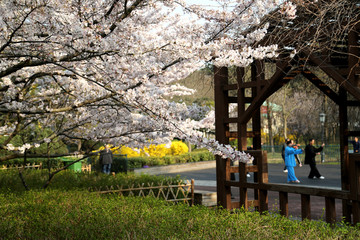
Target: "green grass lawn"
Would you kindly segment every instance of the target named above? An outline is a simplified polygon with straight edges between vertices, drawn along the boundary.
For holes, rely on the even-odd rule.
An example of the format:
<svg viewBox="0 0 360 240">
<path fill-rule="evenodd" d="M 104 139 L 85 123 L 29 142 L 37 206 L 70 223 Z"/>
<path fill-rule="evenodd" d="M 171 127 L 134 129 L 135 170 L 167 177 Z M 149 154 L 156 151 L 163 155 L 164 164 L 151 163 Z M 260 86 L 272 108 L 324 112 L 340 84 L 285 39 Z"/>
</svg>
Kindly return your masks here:
<svg viewBox="0 0 360 240">
<path fill-rule="evenodd" d="M 239 211 L 232 212 L 221 209 L 212 209 L 201 206 L 190 206 L 182 204 L 176 205 L 152 198 L 126 197 L 120 197 L 116 195 L 101 195 L 81 190 L 62 191 L 57 189 L 49 191 L 32 191 L 19 194 L 0 194 L 0 233 L 1 239 L 360 239 L 360 229 L 342 224 L 332 226 L 320 221 L 295 221 L 276 215 L 261 215 L 255 212 Z"/>
<path fill-rule="evenodd" d="M 165 178 L 144 175 L 140 176 L 120 174 L 115 177 L 101 174 L 82 174 L 66 171 L 56 176 L 50 188 L 44 191 L 40 187 L 46 172 L 30 170 L 23 175 L 33 190 L 25 192 L 15 171 L 0 171 L 0 239 L 163 239 L 360 239 L 360 227 L 353 227 L 343 223 L 332 226 L 322 221 L 298 221 L 285 218 L 279 215 L 267 214 L 240 210 L 232 211 L 216 208 L 209 208 L 202 206 L 190 206 L 183 204 L 175 204 L 149 197 L 144 198 L 136 197 L 123 197 L 113 194 L 103 195 L 88 191 L 88 186 L 113 185 L 130 185 L 134 183 L 163 181 Z M 175 182 L 179 179 L 165 179 Z"/>
</svg>

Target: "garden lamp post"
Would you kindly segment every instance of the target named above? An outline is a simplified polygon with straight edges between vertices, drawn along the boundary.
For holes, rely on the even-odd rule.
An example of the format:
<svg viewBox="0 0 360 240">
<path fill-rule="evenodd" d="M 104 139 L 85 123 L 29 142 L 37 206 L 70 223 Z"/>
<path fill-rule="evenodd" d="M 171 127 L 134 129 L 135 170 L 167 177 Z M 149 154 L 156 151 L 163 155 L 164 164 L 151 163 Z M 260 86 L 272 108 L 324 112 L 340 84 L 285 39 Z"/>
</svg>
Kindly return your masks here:
<svg viewBox="0 0 360 240">
<path fill-rule="evenodd" d="M 320 113 L 319 115 L 321 126 L 321 133 L 322 143 L 324 143 L 324 129 L 325 117 L 325 113 Z M 324 156 L 325 155 L 324 151 L 325 150 L 321 151 L 321 162 L 324 162 L 325 161 Z"/>
</svg>

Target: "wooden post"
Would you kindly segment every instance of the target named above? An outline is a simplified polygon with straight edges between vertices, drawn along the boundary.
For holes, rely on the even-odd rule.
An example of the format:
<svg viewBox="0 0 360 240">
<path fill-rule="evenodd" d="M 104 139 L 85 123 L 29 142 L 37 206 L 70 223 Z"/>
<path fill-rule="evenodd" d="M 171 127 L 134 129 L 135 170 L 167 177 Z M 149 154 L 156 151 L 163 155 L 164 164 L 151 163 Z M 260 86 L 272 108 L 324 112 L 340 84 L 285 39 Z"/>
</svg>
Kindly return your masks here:
<svg viewBox="0 0 360 240">
<path fill-rule="evenodd" d="M 225 67 L 217 68 L 219 67 L 214 66 L 214 72 L 215 94 L 215 129 L 216 139 L 219 143 L 224 144 L 228 144 L 229 140 L 226 136 L 226 132 L 229 131 L 229 127 L 227 123 L 225 123 L 225 118 L 228 118 L 229 113 L 228 98 L 228 92 L 224 90 L 224 86 L 228 84 L 228 69 Z M 218 205 L 227 208 L 231 208 L 231 187 L 225 185 L 225 181 L 231 179 L 227 179 L 229 168 L 228 168 L 230 160 L 226 160 L 220 157 L 221 156 L 216 156 L 216 168 L 217 190 L 217 197 Z"/>
<path fill-rule="evenodd" d="M 261 89 L 261 84 L 260 84 L 262 80 L 265 80 L 265 76 L 264 63 L 265 62 L 257 60 L 252 64 L 251 69 L 251 71 L 252 81 L 256 81 L 256 87 L 252 87 L 252 98 L 255 98 L 260 91 Z M 252 117 L 252 129 L 254 134 L 253 141 L 253 146 L 255 150 L 260 150 L 261 148 L 261 118 L 260 114 L 261 114 L 260 108 L 258 108 L 254 113 Z"/>
<path fill-rule="evenodd" d="M 340 86 L 339 93 L 340 98 L 339 111 L 340 133 L 340 149 L 341 171 L 341 182 L 342 190 L 349 190 L 350 186 L 349 185 L 349 165 L 348 142 L 348 132 L 349 132 L 348 128 L 347 105 L 346 106 L 347 98 L 347 93 L 345 89 Z M 351 215 L 350 202 L 346 200 L 342 201 L 343 216 L 345 217 L 345 221 L 351 222 Z"/>
<path fill-rule="evenodd" d="M 280 214 L 286 217 L 290 216 L 289 215 L 288 206 L 288 193 L 286 192 L 279 192 L 279 198 L 280 210 Z"/>
<path fill-rule="evenodd" d="M 302 220 L 307 219 L 311 220 L 311 212 L 310 199 L 310 195 L 306 194 L 301 194 L 301 208 Z"/>
<path fill-rule="evenodd" d="M 245 73 L 244 72 L 244 68 L 239 68 L 238 66 L 237 71 L 237 76 L 238 90 L 237 94 L 238 106 L 238 117 L 242 115 L 245 111 L 246 98 L 245 97 L 245 89 L 241 87 L 244 81 L 244 77 Z M 242 122 L 238 121 L 237 123 L 238 139 L 238 149 L 242 151 L 248 150 L 247 149 L 247 122 Z"/>
<path fill-rule="evenodd" d="M 360 154 L 349 154 L 349 166 L 350 192 L 352 200 L 352 206 L 351 204 L 352 209 L 353 219 L 353 224 L 359 223 L 360 221 L 360 205 L 359 207 L 360 199 Z"/>
<path fill-rule="evenodd" d="M 239 189 L 240 197 L 240 206 L 244 207 L 244 209 L 248 209 L 249 205 L 248 204 L 248 192 L 246 187 L 241 186 L 242 184 L 247 182 L 246 175 L 246 164 L 242 163 L 239 163 L 239 177 L 240 185 Z"/>
<path fill-rule="evenodd" d="M 268 183 L 268 171 L 267 156 L 267 152 L 265 151 L 261 151 L 261 156 L 258 162 L 257 161 L 258 171 L 258 176 L 259 184 L 261 185 L 265 183 Z M 259 211 L 261 212 L 268 211 L 268 191 L 266 190 L 259 190 Z"/>
<path fill-rule="evenodd" d="M 335 199 L 330 197 L 325 197 L 325 204 L 326 218 L 326 222 L 329 223 L 334 224 L 336 221 L 336 212 L 335 203 Z"/>
</svg>

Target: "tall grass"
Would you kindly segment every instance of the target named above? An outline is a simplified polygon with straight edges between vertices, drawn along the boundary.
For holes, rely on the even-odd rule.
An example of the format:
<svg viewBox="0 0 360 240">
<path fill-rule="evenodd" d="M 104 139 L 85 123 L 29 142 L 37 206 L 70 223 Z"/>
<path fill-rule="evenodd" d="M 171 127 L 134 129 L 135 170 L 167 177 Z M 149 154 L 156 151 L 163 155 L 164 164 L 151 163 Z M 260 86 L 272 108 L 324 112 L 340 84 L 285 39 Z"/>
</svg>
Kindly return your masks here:
<svg viewBox="0 0 360 240">
<path fill-rule="evenodd" d="M 358 228 L 345 225 L 331 226 L 321 221 L 293 221 L 279 216 L 261 215 L 255 212 L 238 211 L 232 212 L 220 209 L 211 209 L 201 206 L 190 207 L 182 204 L 173 205 L 163 201 L 150 198 L 122 197 L 115 195 L 101 195 L 78 190 L 67 191 L 56 190 L 32 191 L 17 194 L 0 194 L 0 239 L 360 239 L 360 232 Z"/>
<path fill-rule="evenodd" d="M 95 188 L 115 186 L 123 186 L 123 188 L 143 183 L 153 183 L 155 186 L 161 183 L 168 184 L 176 184 L 182 181 L 179 177 L 169 177 L 150 175 L 136 175 L 132 173 L 124 174 L 126 173 L 119 173 L 114 176 L 95 172 L 87 173 L 77 173 L 70 170 L 66 170 L 56 174 L 48 188 L 51 189 L 59 189 L 64 190 L 83 189 L 87 190 L 90 188 Z M 25 190 L 21 180 L 16 170 L 2 170 L 0 173 L 0 192 L 21 192 Z M 41 190 L 48 177 L 48 170 L 29 170 L 31 169 L 23 171 L 23 176 L 30 189 L 35 190 Z"/>
</svg>

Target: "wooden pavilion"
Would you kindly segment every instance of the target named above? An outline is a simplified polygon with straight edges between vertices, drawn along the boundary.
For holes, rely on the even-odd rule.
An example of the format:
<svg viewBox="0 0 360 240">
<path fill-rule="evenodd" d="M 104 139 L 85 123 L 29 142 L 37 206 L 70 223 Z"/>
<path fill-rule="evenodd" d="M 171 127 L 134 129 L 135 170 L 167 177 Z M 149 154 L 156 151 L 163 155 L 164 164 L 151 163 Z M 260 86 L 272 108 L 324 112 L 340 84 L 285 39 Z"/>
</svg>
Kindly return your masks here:
<svg viewBox="0 0 360 240">
<path fill-rule="evenodd" d="M 268 210 L 268 191 L 275 191 L 279 192 L 280 213 L 288 217 L 288 193 L 295 193 L 300 195 L 301 199 L 302 219 L 311 219 L 311 205 L 310 196 L 320 196 L 325 198 L 326 222 L 335 222 L 335 199 L 341 199 L 343 214 L 347 222 L 360 223 L 360 154 L 349 154 L 348 143 L 349 136 L 360 136 L 360 131 L 350 130 L 348 124 L 348 113 L 351 108 L 360 107 L 360 27 L 359 6 L 354 1 L 348 0 L 346 6 L 352 11 L 346 10 L 349 16 L 339 19 L 342 13 L 326 14 L 319 20 L 320 8 L 313 5 L 299 6 L 299 18 L 292 21 L 284 21 L 274 13 L 264 20 L 270 23 L 268 36 L 258 44 L 268 44 L 277 43 L 282 51 L 276 59 L 270 60 L 277 66 L 271 77 L 265 77 L 266 60 L 256 60 L 251 66 L 251 77 L 245 76 L 244 68 L 236 67 L 236 82 L 230 83 L 229 78 L 229 68 L 223 67 L 214 69 L 215 93 L 215 110 L 216 138 L 220 143 L 229 144 L 229 138 L 238 138 L 238 150 L 247 151 L 247 138 L 252 138 L 254 150 L 248 152 L 255 156 L 254 164 L 250 166 L 241 163 L 237 166 L 232 166 L 231 161 L 222 159 L 218 157 L 216 161 L 217 187 L 217 194 L 218 204 L 228 209 L 253 206 L 261 212 Z M 327 190 L 301 186 L 287 186 L 268 183 L 267 162 L 267 153 L 261 150 L 261 121 L 260 108 L 266 99 L 299 74 L 303 76 L 337 105 L 339 110 L 341 178 L 341 190 Z M 321 79 L 311 70 L 315 67 L 321 69 L 336 85 L 336 89 Z M 234 202 L 231 198 L 231 187 L 238 187 L 240 192 L 240 201 Z M 229 112 L 229 104 L 237 104 L 237 117 L 230 117 Z M 247 183 L 246 172 L 254 172 L 254 183 Z M 254 189 L 254 200 L 248 200 L 248 189 Z M 232 180 L 231 173 L 239 173 L 239 181 Z M 325 4 L 329 12 L 331 7 L 324 3 L 332 1 L 320 1 Z M 247 130 L 248 122 L 252 127 L 251 131 Z M 293 49 L 299 49 L 293 57 Z"/>
</svg>

